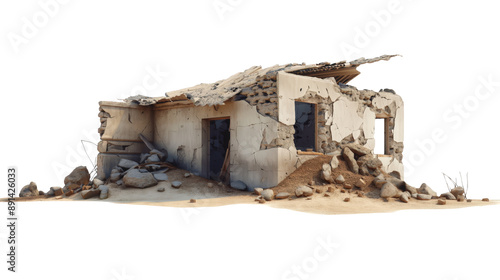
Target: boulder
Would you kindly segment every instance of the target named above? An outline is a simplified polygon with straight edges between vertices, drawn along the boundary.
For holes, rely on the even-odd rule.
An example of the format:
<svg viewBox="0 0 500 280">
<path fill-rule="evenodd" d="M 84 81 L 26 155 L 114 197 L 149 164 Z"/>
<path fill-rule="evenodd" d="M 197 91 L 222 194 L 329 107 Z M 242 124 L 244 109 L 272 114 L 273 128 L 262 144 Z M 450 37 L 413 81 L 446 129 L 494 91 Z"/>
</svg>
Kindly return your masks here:
<svg viewBox="0 0 500 280">
<path fill-rule="evenodd" d="M 350 170 L 354 173 L 358 174 L 359 172 L 359 167 L 354 157 L 354 153 L 347 147 L 345 147 L 343 151 L 343 157 L 347 164 Z"/>
<path fill-rule="evenodd" d="M 173 181 L 171 184 L 172 187 L 177 188 L 177 189 L 181 187 L 182 183 L 181 181 Z"/>
<path fill-rule="evenodd" d="M 462 187 L 456 187 L 454 188 L 450 191 L 452 195 L 453 194 L 456 197 L 460 195 L 464 195 L 464 188 Z"/>
<path fill-rule="evenodd" d="M 444 198 L 448 200 L 456 200 L 456 197 L 450 192 L 446 192 L 448 193 L 444 193 L 439 196 L 440 198 Z"/>
<path fill-rule="evenodd" d="M 273 200 L 273 199 L 275 195 L 273 190 L 271 189 L 266 189 L 262 191 L 262 196 L 266 201 L 270 201 Z"/>
<path fill-rule="evenodd" d="M 131 160 L 125 159 L 120 159 L 118 166 L 124 169 L 125 170 L 127 170 L 134 167 L 139 165 L 140 164 L 136 162 Z"/>
<path fill-rule="evenodd" d="M 244 182 L 240 181 L 233 181 L 235 182 L 231 182 L 230 185 L 233 188 L 240 190 L 245 190 L 247 189 L 247 185 Z"/>
<path fill-rule="evenodd" d="M 407 192 L 403 192 L 405 193 L 402 193 L 400 197 L 399 196 L 400 201 L 405 202 L 403 203 L 408 203 L 410 199 L 410 197 Z"/>
<path fill-rule="evenodd" d="M 332 169 L 330 165 L 331 164 L 324 163 L 322 166 L 322 170 L 321 175 L 322 179 L 330 183 L 333 183 L 334 181 L 334 179 L 332 177 Z"/>
<path fill-rule="evenodd" d="M 158 181 L 167 181 L 168 179 L 168 178 L 167 174 L 163 173 L 153 173 L 154 178 Z"/>
<path fill-rule="evenodd" d="M 421 193 L 417 195 L 417 199 L 420 200 L 428 200 L 432 199 L 432 195 L 426 194 L 421 194 Z"/>
<path fill-rule="evenodd" d="M 335 183 L 339 184 L 343 184 L 345 181 L 344 177 L 341 175 L 337 176 L 335 179 Z"/>
<path fill-rule="evenodd" d="M 87 167 L 83 166 L 79 166 L 74 169 L 69 175 L 65 177 L 64 182 L 65 186 L 69 184 L 75 184 L 79 186 L 89 184 L 90 176 L 89 171 L 88 173 Z"/>
<path fill-rule="evenodd" d="M 335 154 L 332 158 L 331 163 L 330 161 L 330 166 L 332 170 L 333 170 L 337 168 L 339 164 L 339 161 L 336 155 Z"/>
<path fill-rule="evenodd" d="M 37 186 L 35 182 L 30 182 L 30 184 L 23 187 L 20 192 L 19 195 L 19 197 L 29 197 L 38 196 L 39 194 L 39 190 L 38 192 Z"/>
<path fill-rule="evenodd" d="M 372 151 L 369 149 L 359 144 L 354 143 L 350 143 L 344 146 L 345 147 L 346 147 L 352 151 L 355 154 L 359 156 L 363 156 L 367 155 L 372 154 Z"/>
<path fill-rule="evenodd" d="M 298 197 L 302 197 L 302 196 L 306 197 L 314 195 L 313 194 L 313 192 L 312 188 L 305 186 L 298 186 L 295 191 L 295 195 Z"/>
<path fill-rule="evenodd" d="M 445 205 L 446 203 L 446 199 L 438 199 L 437 204 L 440 205 Z"/>
<path fill-rule="evenodd" d="M 106 185 L 100 185 L 98 188 L 99 191 L 100 189 L 100 197 L 98 198 L 103 199 L 107 199 L 109 196 L 109 187 Z"/>
<path fill-rule="evenodd" d="M 87 199 L 98 196 L 98 194 L 99 196 L 101 191 L 98 189 L 91 189 L 89 190 L 85 190 L 81 192 L 80 193 L 83 199 Z"/>
<path fill-rule="evenodd" d="M 417 192 L 420 194 L 430 195 L 431 197 L 436 196 L 437 198 L 437 193 L 430 188 L 426 183 L 423 183 L 419 189 L 417 189 Z"/>
<path fill-rule="evenodd" d="M 285 199 L 290 197 L 291 196 L 290 193 L 286 192 L 281 192 L 277 194 L 275 198 L 278 199 Z"/>
<path fill-rule="evenodd" d="M 132 169 L 123 177 L 123 181 L 125 186 L 127 187 L 144 188 L 150 187 L 155 185 L 158 183 L 157 181 L 151 173 L 142 173 L 138 170 L 136 169 Z"/>
<path fill-rule="evenodd" d="M 255 187 L 254 192 L 256 195 L 261 195 L 261 194 L 263 190 L 263 188 L 256 188 Z"/>
<path fill-rule="evenodd" d="M 398 197 L 398 196 L 400 192 L 396 186 L 389 182 L 387 182 L 382 186 L 380 194 L 382 198 L 385 198 Z"/>
</svg>

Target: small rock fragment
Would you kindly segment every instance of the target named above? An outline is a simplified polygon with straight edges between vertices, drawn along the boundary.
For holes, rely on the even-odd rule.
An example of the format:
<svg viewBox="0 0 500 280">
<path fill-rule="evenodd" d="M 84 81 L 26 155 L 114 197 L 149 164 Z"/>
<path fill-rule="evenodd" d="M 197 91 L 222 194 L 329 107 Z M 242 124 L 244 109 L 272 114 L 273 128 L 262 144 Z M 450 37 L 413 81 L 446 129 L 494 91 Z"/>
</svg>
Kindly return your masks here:
<svg viewBox="0 0 500 280">
<path fill-rule="evenodd" d="M 489 198 L 483 198 L 482 201 L 485 202 L 489 202 Z"/>
<path fill-rule="evenodd" d="M 196 199 L 190 199 L 190 203 L 196 203 Z"/>
<path fill-rule="evenodd" d="M 339 175 L 335 180 L 336 183 L 339 184 L 343 184 L 345 181 L 344 177 L 341 175 Z"/>
<path fill-rule="evenodd" d="M 345 199 L 344 197 L 344 202 L 349 202 L 350 200 L 349 196 L 348 198 L 347 196 Z"/>
<path fill-rule="evenodd" d="M 418 194 L 417 197 L 417 199 L 422 200 L 428 200 L 432 199 L 432 196 L 428 194 Z"/>
<path fill-rule="evenodd" d="M 171 184 L 173 188 L 177 188 L 177 189 L 181 187 L 182 183 L 183 182 L 177 181 L 173 181 Z"/>
<path fill-rule="evenodd" d="M 438 199 L 437 204 L 440 205 L 445 205 L 446 203 L 446 199 L 440 198 L 442 199 Z"/>
<path fill-rule="evenodd" d="M 273 190 L 271 189 L 267 189 L 263 191 L 262 192 L 262 196 L 266 201 L 270 201 L 273 200 L 273 199 L 275 195 Z"/>
<path fill-rule="evenodd" d="M 157 191 L 160 192 L 164 192 L 165 190 L 165 188 L 164 187 L 161 187 L 157 188 Z"/>
<path fill-rule="evenodd" d="M 256 195 L 261 195 L 261 194 L 263 190 L 263 188 L 256 188 L 255 187 L 254 192 Z"/>
<path fill-rule="evenodd" d="M 285 199 L 290 197 L 290 193 L 286 192 L 281 192 L 277 194 L 275 198 L 278 199 Z"/>
</svg>

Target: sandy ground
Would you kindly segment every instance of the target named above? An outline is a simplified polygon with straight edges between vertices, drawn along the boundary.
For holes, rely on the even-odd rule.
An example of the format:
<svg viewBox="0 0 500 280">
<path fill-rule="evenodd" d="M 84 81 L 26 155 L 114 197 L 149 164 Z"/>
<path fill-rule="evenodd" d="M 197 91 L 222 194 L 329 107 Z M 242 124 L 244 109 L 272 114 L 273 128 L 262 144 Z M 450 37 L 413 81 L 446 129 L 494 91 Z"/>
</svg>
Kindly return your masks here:
<svg viewBox="0 0 500 280">
<path fill-rule="evenodd" d="M 281 208 L 304 212 L 329 215 L 334 214 L 375 213 L 414 209 L 445 209 L 498 204 L 499 201 L 486 202 L 476 199 L 471 202 L 461 202 L 448 200 L 446 205 L 437 205 L 437 199 L 425 201 L 411 199 L 408 204 L 395 199 L 390 199 L 385 201 L 379 197 L 379 192 L 370 184 L 374 176 L 363 176 L 350 172 L 344 161 L 340 159 L 339 167 L 333 171 L 334 178 L 340 174 L 344 176 L 347 183 L 354 184 L 359 178 L 363 178 L 369 185 L 359 190 L 365 193 L 365 197 L 358 197 L 353 188 L 351 193 L 341 193 L 342 185 L 328 184 L 320 178 L 319 172 L 322 164 L 331 160 L 331 156 L 318 156 L 307 161 L 274 189 L 275 194 L 285 191 L 293 194 L 296 186 L 311 184 L 314 189 L 318 189 L 319 193 L 315 192 L 311 199 L 291 197 L 291 199 L 275 200 L 260 204 L 256 199 L 257 195 L 244 191 L 240 191 L 207 179 L 193 175 L 186 178 L 183 175 L 189 172 L 181 169 L 173 169 L 166 172 L 170 182 L 178 180 L 182 182 L 182 186 L 178 189 L 173 188 L 166 182 L 160 182 L 155 186 L 144 189 L 126 188 L 112 183 L 107 185 L 111 188 L 109 198 L 101 202 L 106 203 L 123 203 L 128 204 L 173 207 L 214 207 L 235 204 L 253 204 L 257 207 L 270 207 Z M 75 194 L 68 197 L 63 196 L 48 198 L 41 197 L 35 198 L 22 198 L 16 201 L 56 201 L 83 200 L 80 194 Z M 333 187 L 333 192 L 328 193 L 330 197 L 325 197 L 328 187 Z M 98 197 L 87 200 L 90 201 L 100 201 Z M 165 192 L 158 192 L 158 188 L 165 188 Z M 343 202 L 346 197 L 350 198 L 350 202 Z M 189 201 L 195 199 L 194 203 Z M 4 197 L 1 201 L 6 201 Z M 210 182 L 213 186 L 209 187 Z"/>
</svg>

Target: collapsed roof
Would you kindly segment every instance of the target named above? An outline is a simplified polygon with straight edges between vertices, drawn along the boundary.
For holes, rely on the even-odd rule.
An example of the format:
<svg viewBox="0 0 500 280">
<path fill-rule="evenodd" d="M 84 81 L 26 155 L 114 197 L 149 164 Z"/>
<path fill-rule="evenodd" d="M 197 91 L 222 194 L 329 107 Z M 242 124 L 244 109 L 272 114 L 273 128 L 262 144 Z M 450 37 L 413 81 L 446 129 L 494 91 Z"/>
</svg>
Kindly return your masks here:
<svg viewBox="0 0 500 280">
<path fill-rule="evenodd" d="M 259 77 L 266 76 L 276 76 L 278 72 L 282 71 L 294 74 L 299 75 L 321 78 L 334 78 L 339 83 L 346 84 L 361 73 L 356 69 L 359 65 L 386 60 L 399 55 L 383 55 L 378 57 L 368 59 L 360 58 L 350 62 L 342 61 L 335 63 L 331 63 L 325 62 L 311 65 L 299 64 L 277 65 L 263 69 L 261 66 L 254 66 L 242 72 L 233 75 L 227 79 L 207 84 L 200 84 L 196 86 L 166 93 L 164 97 L 148 97 L 140 95 L 128 97 L 125 102 L 145 106 L 172 101 L 191 100 L 196 106 L 215 105 L 223 105 L 225 101 L 236 95 L 245 89 L 251 88 L 257 81 Z"/>
</svg>

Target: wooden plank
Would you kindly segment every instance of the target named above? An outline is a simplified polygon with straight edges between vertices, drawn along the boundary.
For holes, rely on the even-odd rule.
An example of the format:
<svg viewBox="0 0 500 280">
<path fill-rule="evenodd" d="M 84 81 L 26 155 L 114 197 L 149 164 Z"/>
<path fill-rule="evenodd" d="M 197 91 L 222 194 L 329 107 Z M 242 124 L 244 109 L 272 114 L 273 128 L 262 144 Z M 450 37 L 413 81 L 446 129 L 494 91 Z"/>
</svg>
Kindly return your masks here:
<svg viewBox="0 0 500 280">
<path fill-rule="evenodd" d="M 230 158 L 229 156 L 230 150 L 229 146 L 226 151 L 225 157 L 219 177 L 220 180 L 225 183 L 228 183 L 229 179 L 229 168 Z"/>
</svg>

